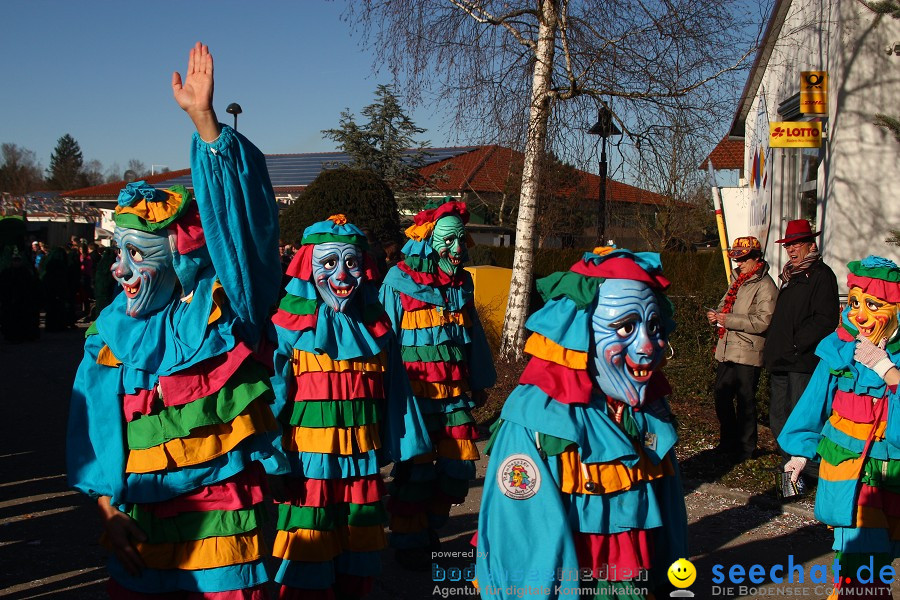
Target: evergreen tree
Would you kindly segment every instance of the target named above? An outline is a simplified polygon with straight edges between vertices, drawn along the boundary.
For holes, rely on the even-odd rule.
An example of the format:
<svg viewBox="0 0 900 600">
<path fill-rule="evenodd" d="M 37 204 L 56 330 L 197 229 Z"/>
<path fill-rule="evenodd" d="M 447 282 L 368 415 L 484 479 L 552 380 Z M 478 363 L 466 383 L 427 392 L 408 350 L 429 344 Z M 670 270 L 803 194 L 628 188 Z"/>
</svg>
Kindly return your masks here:
<svg viewBox="0 0 900 600">
<path fill-rule="evenodd" d="M 297 201 L 281 213 L 280 219 L 281 239 L 287 242 L 299 243 L 304 229 L 314 223 L 325 219 L 334 214 L 344 214 L 350 222 L 365 230 L 369 229 L 381 243 L 398 240 L 401 228 L 396 204 L 393 192 L 377 174 L 368 170 L 342 168 L 323 171 L 305 190 Z"/>
<path fill-rule="evenodd" d="M 63 191 L 79 187 L 82 182 L 83 156 L 79 144 L 71 135 L 67 133 L 58 139 L 57 144 L 50 160 L 50 165 L 47 171 L 48 179 L 48 185 L 53 189 Z"/>
<path fill-rule="evenodd" d="M 405 113 L 391 85 L 378 85 L 375 94 L 375 102 L 365 107 L 361 113 L 368 121 L 361 125 L 357 123 L 353 114 L 346 110 L 341 113 L 340 128 L 321 131 L 325 136 L 337 142 L 340 149 L 350 155 L 353 168 L 370 170 L 383 179 L 395 193 L 409 194 L 424 190 L 429 182 L 422 178 L 419 168 L 427 162 L 429 141 L 418 142 L 415 137 L 427 131 L 415 125 Z"/>
</svg>

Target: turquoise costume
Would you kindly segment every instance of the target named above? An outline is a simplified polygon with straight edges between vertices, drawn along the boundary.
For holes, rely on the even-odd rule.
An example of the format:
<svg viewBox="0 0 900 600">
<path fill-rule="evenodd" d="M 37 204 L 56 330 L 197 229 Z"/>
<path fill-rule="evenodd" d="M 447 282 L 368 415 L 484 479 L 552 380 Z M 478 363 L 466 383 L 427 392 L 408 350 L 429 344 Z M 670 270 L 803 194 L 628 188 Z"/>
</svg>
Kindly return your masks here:
<svg viewBox="0 0 900 600">
<path fill-rule="evenodd" d="M 267 578 L 259 536 L 264 510 L 265 473 L 286 472 L 287 460 L 276 448 L 277 427 L 269 407 L 274 398 L 269 381 L 268 314 L 277 301 L 280 273 L 277 249 L 277 209 L 263 154 L 233 129 L 222 124 L 220 137 L 208 144 L 194 133 L 191 154 L 194 194 L 183 188 L 160 191 L 140 181 L 129 185 L 120 195 L 116 218 L 123 242 L 113 273 L 126 289 L 103 311 L 87 333 L 84 356 L 74 383 L 68 430 L 67 453 L 69 483 L 90 497 L 109 496 L 111 505 L 132 517 L 148 538 L 136 545 L 146 566 L 139 576 L 130 575 L 114 555 L 109 559 L 110 594 L 204 592 L 210 598 L 258 597 Z M 174 269 L 182 293 L 168 278 L 167 269 Z M 142 240 L 168 240 L 167 246 L 144 245 Z M 155 295 L 147 302 L 147 289 Z"/>
<path fill-rule="evenodd" d="M 552 598 L 582 594 L 587 587 L 596 598 L 646 598 L 665 581 L 667 568 L 677 559 L 687 556 L 687 518 L 674 448 L 677 438 L 673 417 L 665 398 L 670 391 L 661 371 L 668 334 L 674 327 L 657 254 L 602 249 L 603 255 L 589 253 L 569 271 L 538 280 L 538 289 L 547 304 L 526 322 L 532 332 L 524 351 L 533 356 L 494 426 L 486 453 L 490 454 L 478 523 L 476 577 L 482 598 L 538 596 Z"/>
<path fill-rule="evenodd" d="M 306 228 L 301 247 L 286 272 L 291 278 L 274 319 L 278 335 L 275 363 L 276 415 L 283 429 L 283 446 L 292 468 L 283 494 L 278 497 L 278 519 L 274 555 L 282 560 L 275 578 L 282 586 L 279 598 L 324 599 L 365 596 L 371 589 L 373 579 L 380 571 L 380 554 L 386 543 L 384 528 L 388 518 L 382 501 L 385 493 L 380 468 L 394 461 L 408 460 L 431 450 L 431 443 L 402 366 L 400 349 L 372 282 L 377 280 L 377 271 L 366 253 L 366 236 L 340 214 Z"/>
</svg>

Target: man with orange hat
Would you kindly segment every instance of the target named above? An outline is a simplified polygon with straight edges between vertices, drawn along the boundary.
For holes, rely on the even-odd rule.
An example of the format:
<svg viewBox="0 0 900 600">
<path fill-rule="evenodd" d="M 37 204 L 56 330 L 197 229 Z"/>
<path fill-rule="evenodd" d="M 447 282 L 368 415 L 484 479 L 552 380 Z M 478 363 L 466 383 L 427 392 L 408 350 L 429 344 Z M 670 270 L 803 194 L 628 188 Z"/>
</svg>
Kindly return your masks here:
<svg viewBox="0 0 900 600">
<path fill-rule="evenodd" d="M 820 341 L 835 330 L 839 320 L 840 308 L 836 275 L 823 261 L 815 242 L 818 232 L 813 231 L 809 221 L 801 219 L 788 222 L 784 237 L 775 242 L 783 245 L 789 259 L 779 276 L 781 282 L 779 294 L 770 326 L 764 351 L 764 365 L 770 373 L 770 425 L 773 436 L 777 439 L 787 419 L 807 385 L 818 362 L 815 350 Z"/>
<path fill-rule="evenodd" d="M 762 249 L 758 238 L 749 236 L 736 238 L 727 255 L 738 264 L 732 283 L 715 310 L 706 313 L 710 324 L 715 325 L 719 338 L 715 353 L 718 364 L 714 391 L 716 412 L 720 425 L 720 440 L 718 448 L 727 453 L 732 462 L 739 463 L 751 457 L 756 449 L 757 439 L 756 395 L 761 369 L 765 335 L 771 321 L 778 293 L 777 288 L 769 274 L 769 265 L 762 257 Z"/>
</svg>

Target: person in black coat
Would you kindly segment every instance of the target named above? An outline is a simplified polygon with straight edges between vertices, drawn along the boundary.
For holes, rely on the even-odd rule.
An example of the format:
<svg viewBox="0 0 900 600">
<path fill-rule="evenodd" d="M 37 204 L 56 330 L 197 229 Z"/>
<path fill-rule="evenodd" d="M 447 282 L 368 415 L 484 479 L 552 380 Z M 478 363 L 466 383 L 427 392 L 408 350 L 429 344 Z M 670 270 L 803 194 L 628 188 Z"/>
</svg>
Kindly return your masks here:
<svg viewBox="0 0 900 600">
<path fill-rule="evenodd" d="M 839 322 L 840 308 L 836 275 L 824 262 L 815 244 L 815 237 L 820 233 L 813 231 L 807 220 L 795 220 L 788 223 L 784 238 L 776 241 L 784 246 L 789 258 L 779 277 L 781 285 L 773 316 L 769 328 L 763 356 L 764 364 L 770 375 L 770 402 L 769 419 L 773 436 L 777 439 L 787 419 L 806 387 L 818 362 L 815 350 L 820 341 L 835 330 Z M 790 457 L 782 451 L 783 459 Z"/>
</svg>

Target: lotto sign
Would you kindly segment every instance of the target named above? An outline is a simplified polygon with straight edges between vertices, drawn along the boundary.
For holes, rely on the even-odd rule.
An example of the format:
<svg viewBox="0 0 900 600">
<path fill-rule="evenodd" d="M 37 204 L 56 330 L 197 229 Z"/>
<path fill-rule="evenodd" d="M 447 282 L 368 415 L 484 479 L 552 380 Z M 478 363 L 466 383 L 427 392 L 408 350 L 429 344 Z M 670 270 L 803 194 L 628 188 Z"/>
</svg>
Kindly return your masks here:
<svg viewBox="0 0 900 600">
<path fill-rule="evenodd" d="M 821 146 L 822 132 L 821 122 L 774 122 L 769 124 L 769 146 L 785 148 L 816 148 Z"/>
<path fill-rule="evenodd" d="M 800 105 L 800 112 L 804 114 L 827 114 L 827 84 L 828 80 L 827 71 L 802 71 L 801 76 L 800 95 L 799 99 Z"/>
</svg>

